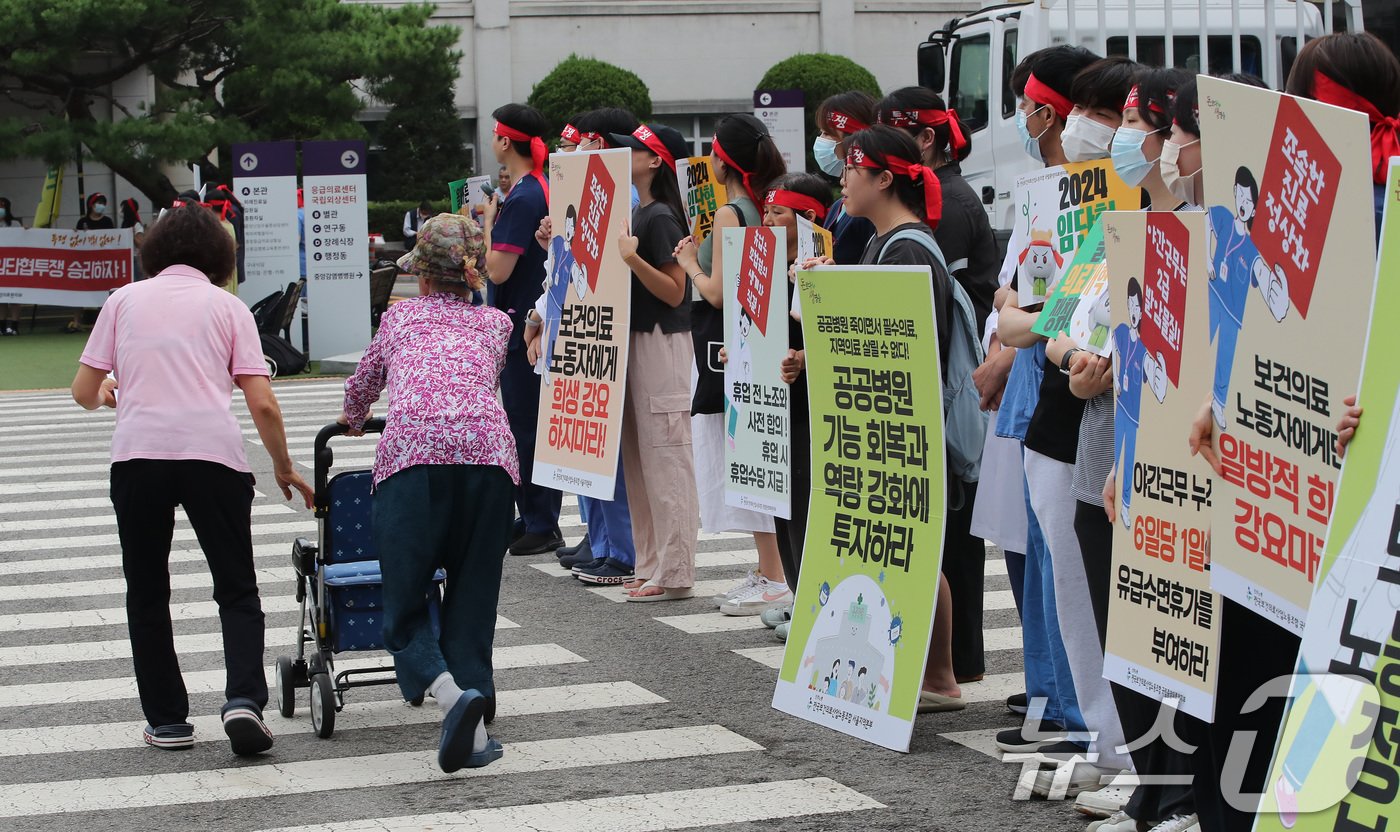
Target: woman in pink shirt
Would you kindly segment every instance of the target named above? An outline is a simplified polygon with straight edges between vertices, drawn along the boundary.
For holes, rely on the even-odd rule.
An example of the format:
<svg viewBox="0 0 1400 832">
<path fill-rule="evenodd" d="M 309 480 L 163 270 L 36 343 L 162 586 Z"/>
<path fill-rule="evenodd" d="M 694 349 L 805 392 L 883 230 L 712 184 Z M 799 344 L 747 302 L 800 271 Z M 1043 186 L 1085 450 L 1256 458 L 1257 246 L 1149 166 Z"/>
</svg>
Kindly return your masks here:
<svg viewBox="0 0 1400 832">
<path fill-rule="evenodd" d="M 191 748 L 194 728 L 187 722 L 189 704 L 173 643 L 168 565 L 177 505 L 183 507 L 207 559 L 220 612 L 227 676 L 223 724 L 235 754 L 259 754 L 274 742 L 260 715 L 268 697 L 263 660 L 264 624 L 254 566 L 250 519 L 254 480 L 244 452 L 241 429 L 230 408 L 234 384 L 243 390 L 252 418 L 273 461 L 275 480 L 288 500 L 296 489 L 310 509 L 313 492 L 294 468 L 287 449 L 281 414 L 269 380 L 254 319 L 244 304 L 220 287 L 234 276 L 235 254 L 232 240 L 212 213 L 197 206 L 168 211 L 146 234 L 140 253 L 145 272 L 155 277 L 120 288 L 105 303 L 84 350 L 72 388 L 74 400 L 88 410 L 104 406 L 117 408 L 111 455 L 111 497 L 117 518 L 127 590 L 128 626 L 141 705 L 148 724 L 142 734 L 146 743 L 161 749 Z"/>
<path fill-rule="evenodd" d="M 418 276 L 420 296 L 393 305 L 384 313 L 378 332 L 346 385 L 343 420 L 357 436 L 382 390 L 389 390 L 388 412 L 374 467 L 373 536 L 380 558 L 384 595 L 383 641 L 394 658 L 398 682 L 405 700 L 432 693 L 444 713 L 438 763 L 444 771 L 483 766 L 502 756 L 501 745 L 487 735 L 483 721 L 494 703 L 492 651 L 503 558 L 510 540 L 519 463 L 516 445 L 498 393 L 513 324 L 509 315 L 493 306 L 472 306 L 472 294 L 484 286 L 482 230 L 473 220 L 454 214 L 439 214 L 420 225 L 414 250 L 399 261 L 400 267 Z M 434 632 L 426 597 L 439 568 L 448 574 L 438 636 Z"/>
</svg>

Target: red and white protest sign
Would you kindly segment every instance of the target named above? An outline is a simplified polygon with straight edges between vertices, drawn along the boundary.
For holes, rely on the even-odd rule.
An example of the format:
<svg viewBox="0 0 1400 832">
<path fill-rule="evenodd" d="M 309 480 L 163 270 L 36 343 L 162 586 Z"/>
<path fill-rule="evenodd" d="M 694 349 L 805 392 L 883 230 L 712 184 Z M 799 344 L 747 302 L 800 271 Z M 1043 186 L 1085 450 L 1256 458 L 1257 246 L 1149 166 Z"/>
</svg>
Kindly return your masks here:
<svg viewBox="0 0 1400 832">
<path fill-rule="evenodd" d="M 590 290 L 596 291 L 602 257 L 606 242 L 605 230 L 616 190 L 615 183 L 603 159 L 596 155 L 589 158 L 585 179 L 585 185 L 578 214 L 577 232 L 570 248 L 577 264 L 584 268 Z"/>
<path fill-rule="evenodd" d="M 1257 217 L 1250 236 L 1269 268 L 1282 269 L 1287 278 L 1288 296 L 1302 317 L 1306 320 L 1337 193 L 1337 181 L 1341 173 L 1341 163 L 1295 100 L 1286 96 L 1279 101 L 1277 118 L 1265 165 Z"/>
<path fill-rule="evenodd" d="M 738 289 L 738 299 L 761 334 L 766 335 L 769 302 L 772 291 L 772 254 L 777 248 L 772 228 L 762 227 L 746 228 L 743 262 L 740 269 Z"/>
<path fill-rule="evenodd" d="M 73 231 L 13 228 L 0 230 L 0 303 L 15 303 L 86 307 L 100 307 L 110 292 L 131 282 L 133 278 L 132 230 Z"/>
<path fill-rule="evenodd" d="M 1190 234 L 1180 219 L 1168 212 L 1153 212 L 1148 214 L 1146 226 L 1146 255 L 1145 259 L 1143 317 L 1140 329 L 1142 340 L 1150 355 L 1164 356 L 1168 378 L 1173 386 L 1179 386 L 1186 297 L 1187 271 L 1190 242 Z"/>
</svg>

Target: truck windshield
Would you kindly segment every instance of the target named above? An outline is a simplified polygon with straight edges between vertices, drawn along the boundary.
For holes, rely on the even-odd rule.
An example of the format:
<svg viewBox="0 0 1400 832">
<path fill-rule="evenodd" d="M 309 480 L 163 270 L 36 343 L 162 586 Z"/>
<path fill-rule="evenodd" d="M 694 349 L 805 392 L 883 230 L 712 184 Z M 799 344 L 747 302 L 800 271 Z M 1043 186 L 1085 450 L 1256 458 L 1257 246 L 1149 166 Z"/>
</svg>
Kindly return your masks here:
<svg viewBox="0 0 1400 832">
<path fill-rule="evenodd" d="M 975 132 L 987 127 L 989 119 L 991 38 L 987 33 L 957 40 L 952 49 L 949 78 L 949 104 L 956 109 L 963 124 L 970 131 Z"/>
</svg>

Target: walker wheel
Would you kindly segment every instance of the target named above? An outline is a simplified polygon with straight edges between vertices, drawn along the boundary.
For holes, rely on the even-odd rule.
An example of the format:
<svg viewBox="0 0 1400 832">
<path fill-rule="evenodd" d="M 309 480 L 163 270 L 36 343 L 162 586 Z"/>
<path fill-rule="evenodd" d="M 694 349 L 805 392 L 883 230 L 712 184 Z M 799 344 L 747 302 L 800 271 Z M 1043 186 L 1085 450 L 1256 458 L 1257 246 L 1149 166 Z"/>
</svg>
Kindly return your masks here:
<svg viewBox="0 0 1400 832">
<path fill-rule="evenodd" d="M 295 711 L 295 673 L 292 657 L 282 656 L 277 659 L 275 675 L 275 692 L 276 702 L 279 714 L 285 718 L 291 718 Z"/>
<path fill-rule="evenodd" d="M 310 704 L 313 728 L 317 737 L 324 739 L 332 736 L 336 714 L 336 706 L 334 684 L 326 673 L 317 673 L 310 678 Z"/>
</svg>

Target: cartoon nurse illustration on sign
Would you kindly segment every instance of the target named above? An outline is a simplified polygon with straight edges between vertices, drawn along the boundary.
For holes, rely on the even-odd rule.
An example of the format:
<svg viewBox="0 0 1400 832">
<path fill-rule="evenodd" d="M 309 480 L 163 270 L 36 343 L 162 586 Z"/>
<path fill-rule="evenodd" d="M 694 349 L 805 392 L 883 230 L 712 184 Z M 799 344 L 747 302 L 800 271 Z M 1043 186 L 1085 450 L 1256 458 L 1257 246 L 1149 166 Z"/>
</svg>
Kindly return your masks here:
<svg viewBox="0 0 1400 832">
<path fill-rule="evenodd" d="M 1143 292 L 1140 282 L 1135 277 L 1129 279 L 1127 287 L 1127 309 L 1129 322 L 1118 326 L 1113 335 L 1117 366 L 1115 374 L 1116 397 L 1115 440 L 1115 470 L 1123 473 L 1120 478 L 1123 483 L 1120 516 L 1125 528 L 1131 530 L 1130 509 L 1137 433 L 1140 422 L 1141 396 L 1144 381 L 1159 402 L 1164 402 L 1168 384 L 1164 356 L 1149 354 L 1141 336 Z"/>
</svg>

